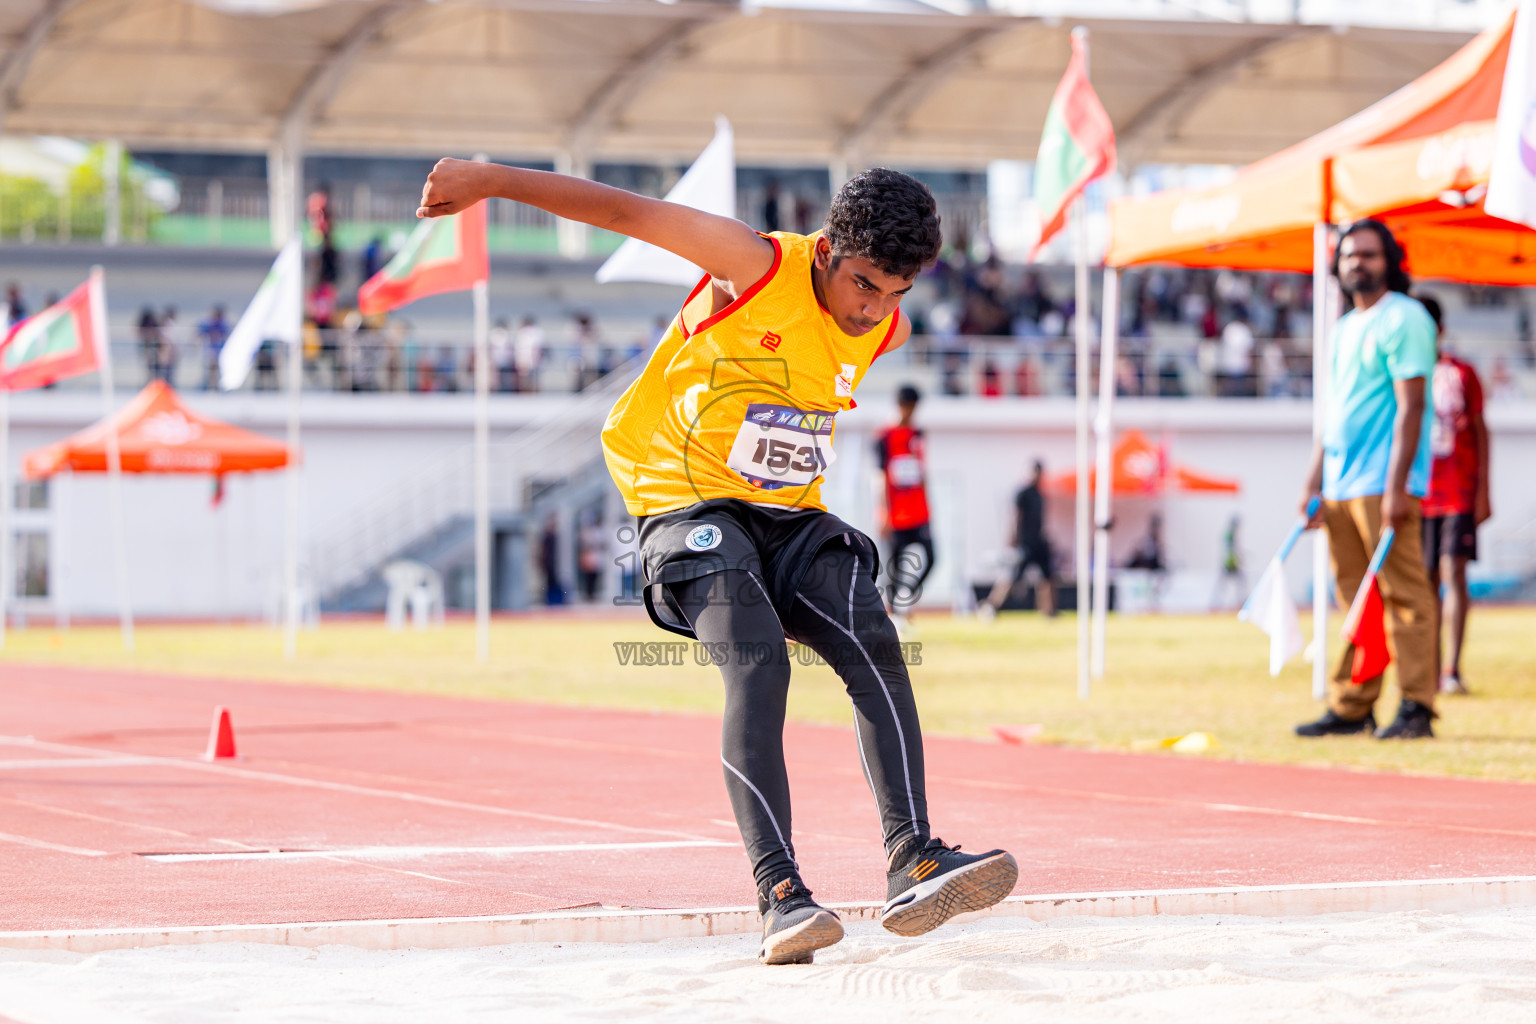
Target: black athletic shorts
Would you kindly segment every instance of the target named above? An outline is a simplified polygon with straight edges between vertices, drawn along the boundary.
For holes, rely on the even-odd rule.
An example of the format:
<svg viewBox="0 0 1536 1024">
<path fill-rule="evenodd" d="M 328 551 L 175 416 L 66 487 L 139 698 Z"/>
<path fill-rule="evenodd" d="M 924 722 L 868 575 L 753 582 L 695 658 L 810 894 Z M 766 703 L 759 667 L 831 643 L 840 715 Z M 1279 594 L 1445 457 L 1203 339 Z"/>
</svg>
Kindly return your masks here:
<svg viewBox="0 0 1536 1024">
<path fill-rule="evenodd" d="M 919 526 L 905 529 L 897 529 L 892 531 L 892 539 L 891 550 L 893 555 L 900 552 L 907 546 L 914 545 L 932 547 L 931 525 L 926 523 Z"/>
<path fill-rule="evenodd" d="M 1439 561 L 1444 556 L 1465 558 L 1474 562 L 1477 558 L 1477 528 L 1473 513 L 1459 513 L 1448 516 L 1423 518 L 1422 523 L 1423 551 L 1427 569 L 1433 571 L 1438 568 Z"/>
<path fill-rule="evenodd" d="M 1020 545 L 1018 560 L 1015 566 L 1013 580 L 1015 584 L 1024 578 L 1031 566 L 1037 568 L 1041 577 L 1047 580 L 1052 580 L 1052 553 L 1044 537 L 1038 539 L 1035 543 Z"/>
<path fill-rule="evenodd" d="M 870 560 L 871 572 L 878 577 L 879 559 L 877 547 L 867 536 L 830 513 L 820 510 L 758 505 L 735 499 L 712 499 L 673 511 L 639 519 L 639 554 L 646 581 L 643 596 L 649 616 L 659 627 L 694 639 L 692 629 L 664 586 L 726 570 L 743 570 L 758 576 L 780 621 L 787 622 L 797 591 L 816 582 L 805 579 L 819 550 L 828 543 L 845 543 Z"/>
</svg>

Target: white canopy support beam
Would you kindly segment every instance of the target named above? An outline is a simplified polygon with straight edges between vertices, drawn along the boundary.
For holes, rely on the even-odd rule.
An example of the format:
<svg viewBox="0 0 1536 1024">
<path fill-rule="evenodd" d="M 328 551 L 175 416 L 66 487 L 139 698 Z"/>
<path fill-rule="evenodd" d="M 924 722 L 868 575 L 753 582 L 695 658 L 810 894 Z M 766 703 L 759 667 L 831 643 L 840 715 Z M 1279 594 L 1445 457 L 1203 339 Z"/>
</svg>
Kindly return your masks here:
<svg viewBox="0 0 1536 1024">
<path fill-rule="evenodd" d="M 421 6 L 426 0 L 382 0 L 363 14 L 352 28 L 310 72 L 289 100 L 268 153 L 269 217 L 273 249 L 280 249 L 300 226 L 303 150 L 310 125 L 329 102 L 359 58 L 394 19 Z"/>
<path fill-rule="evenodd" d="M 882 128 L 899 128 L 913 112 L 957 71 L 971 61 L 983 45 L 1005 31 L 1005 25 L 989 24 L 962 32 L 953 39 L 902 69 L 887 88 L 879 91 L 832 147 L 835 155 L 832 168 L 834 192 L 845 181 L 863 169 L 861 165 L 870 142 Z"/>
<path fill-rule="evenodd" d="M 718 15 L 688 20 L 680 24 L 669 22 L 644 45 L 634 52 L 594 90 L 584 100 L 564 131 L 564 140 L 555 157 L 556 172 L 589 179 L 592 174 L 591 154 L 595 146 L 619 119 L 645 87 L 688 51 L 691 41 L 700 30 L 719 21 Z M 587 225 L 560 219 L 556 227 L 558 252 L 568 259 L 581 259 L 588 254 L 589 233 Z"/>
<path fill-rule="evenodd" d="M 70 10 L 80 5 L 85 0 L 48 0 L 22 32 L 18 46 L 0 59 L 0 131 L 2 131 L 8 114 L 17 107 L 20 90 L 33 61 L 50 37 L 60 21 Z"/>
<path fill-rule="evenodd" d="M 718 22 L 722 16 L 717 14 L 687 21 L 680 24 L 668 23 L 643 46 L 636 50 L 595 89 L 583 101 L 579 110 L 566 128 L 564 149 L 579 154 L 589 153 L 600 139 L 623 115 L 625 111 L 651 82 L 688 51 L 694 38 L 701 30 Z"/>
<path fill-rule="evenodd" d="M 1245 41 L 1214 59 L 1194 68 L 1186 75 L 1145 102 L 1117 131 L 1117 146 L 1124 166 L 1135 167 L 1143 153 L 1156 152 L 1161 143 L 1173 139 L 1198 105 L 1214 96 L 1218 89 L 1264 56 L 1308 33 L 1317 31 L 1317 27 L 1291 27 L 1270 36 Z"/>
</svg>

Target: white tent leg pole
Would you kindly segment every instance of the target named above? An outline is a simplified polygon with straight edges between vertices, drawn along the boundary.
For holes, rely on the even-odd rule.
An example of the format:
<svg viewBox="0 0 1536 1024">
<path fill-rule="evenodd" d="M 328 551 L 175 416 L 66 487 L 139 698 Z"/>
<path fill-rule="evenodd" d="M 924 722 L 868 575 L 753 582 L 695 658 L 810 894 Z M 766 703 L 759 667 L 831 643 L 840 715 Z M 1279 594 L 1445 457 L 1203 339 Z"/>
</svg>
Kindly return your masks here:
<svg viewBox="0 0 1536 1024">
<path fill-rule="evenodd" d="M 1096 451 L 1093 567 L 1091 675 L 1093 679 L 1103 679 L 1105 672 L 1108 597 L 1109 531 L 1112 480 L 1111 453 L 1118 333 L 1118 270 L 1107 266 L 1103 274 L 1102 325 L 1100 357 L 1099 402 L 1095 421 Z"/>
<path fill-rule="evenodd" d="M 490 647 L 490 552 L 488 438 L 488 397 L 490 372 L 488 342 L 488 281 L 479 281 L 473 285 L 475 366 L 475 426 L 474 469 L 476 591 L 475 595 L 477 660 L 481 663 L 488 663 Z"/>
<path fill-rule="evenodd" d="M 108 429 L 105 440 L 109 479 L 109 514 L 113 539 L 115 570 L 119 608 L 120 628 L 124 650 L 132 653 L 135 645 L 127 558 L 120 446 L 116 432 Z M 113 372 L 109 340 L 104 337 L 102 341 L 103 351 L 99 376 L 101 384 L 104 418 L 111 418 L 113 411 Z"/>
<path fill-rule="evenodd" d="M 1312 377 L 1313 423 L 1314 446 L 1321 443 L 1326 409 L 1326 392 L 1330 368 L 1328 356 L 1328 340 L 1330 280 L 1328 243 L 1329 227 L 1325 222 L 1314 225 L 1314 280 Z M 1313 530 L 1313 650 L 1312 697 L 1318 701 L 1326 698 L 1328 670 L 1328 619 L 1330 559 L 1326 529 Z"/>
<path fill-rule="evenodd" d="M 288 345 L 288 397 L 287 438 L 289 460 L 285 476 L 285 533 L 283 574 L 284 656 L 289 660 L 296 658 L 300 610 L 300 600 L 298 576 L 300 518 L 300 403 L 302 383 L 303 339 Z"/>
<path fill-rule="evenodd" d="M 1075 507 L 1078 647 L 1077 670 L 1079 698 L 1086 700 L 1091 693 L 1090 663 L 1090 604 L 1089 581 L 1090 570 L 1089 439 L 1089 398 L 1091 298 L 1089 288 L 1086 211 L 1081 196 L 1074 204 L 1074 224 L 1076 239 L 1075 300 L 1076 354 L 1076 462 L 1077 482 Z"/>
<path fill-rule="evenodd" d="M 69 520 L 72 508 L 73 472 L 58 474 L 54 479 L 54 497 L 53 512 L 55 527 L 55 549 L 58 554 L 58 566 L 54 578 L 56 585 L 57 628 L 67 632 L 70 628 L 70 604 L 72 580 Z"/>
<path fill-rule="evenodd" d="M 9 391 L 0 389 L 0 650 L 4 649 L 7 633 L 7 620 L 12 583 L 10 560 L 12 545 L 10 514 L 13 502 L 10 466 L 9 433 Z"/>
</svg>

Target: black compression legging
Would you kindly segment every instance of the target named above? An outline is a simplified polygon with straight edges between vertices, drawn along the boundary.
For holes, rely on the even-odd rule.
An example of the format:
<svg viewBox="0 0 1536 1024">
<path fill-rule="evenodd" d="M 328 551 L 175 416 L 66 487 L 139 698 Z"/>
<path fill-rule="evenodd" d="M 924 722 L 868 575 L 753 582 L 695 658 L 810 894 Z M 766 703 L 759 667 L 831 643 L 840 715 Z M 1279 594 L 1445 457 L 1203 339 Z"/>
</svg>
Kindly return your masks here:
<svg viewBox="0 0 1536 1024">
<path fill-rule="evenodd" d="M 904 611 L 914 605 L 921 596 L 924 583 L 933 569 L 935 550 L 931 538 L 916 531 L 899 531 L 894 535 L 888 574 L 887 600 L 892 609 L 899 612 Z"/>
<path fill-rule="evenodd" d="M 721 751 L 726 785 L 760 891 L 797 872 L 791 834 L 790 797 L 781 741 L 791 668 L 784 641 L 786 631 L 755 574 L 730 569 L 668 587 L 700 640 L 709 647 L 723 675 L 726 692 Z M 870 574 L 873 567 L 848 548 L 833 544 L 820 550 L 794 602 L 787 632 L 831 664 L 844 682 L 854 706 L 855 729 L 864 773 L 878 804 L 887 852 L 909 836 L 928 836 L 921 734 L 912 691 L 895 632 Z"/>
</svg>

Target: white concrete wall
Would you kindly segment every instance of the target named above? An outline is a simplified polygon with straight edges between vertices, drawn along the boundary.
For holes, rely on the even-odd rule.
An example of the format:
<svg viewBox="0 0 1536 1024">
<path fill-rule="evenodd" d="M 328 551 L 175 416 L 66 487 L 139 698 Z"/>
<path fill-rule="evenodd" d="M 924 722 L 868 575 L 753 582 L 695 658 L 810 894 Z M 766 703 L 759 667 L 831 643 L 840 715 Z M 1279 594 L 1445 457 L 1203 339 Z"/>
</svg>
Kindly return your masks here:
<svg viewBox="0 0 1536 1024">
<path fill-rule="evenodd" d="M 1189 400 L 1126 400 L 1117 404 L 1117 427 L 1135 426 L 1168 446 L 1172 458 L 1210 473 L 1240 479 L 1240 496 L 1179 496 L 1164 500 L 1166 551 L 1173 568 L 1210 581 L 1220 561 L 1222 529 L 1232 513 L 1240 514 L 1245 562 L 1252 581 L 1293 519 L 1310 445 L 1310 411 L 1305 403 Z M 214 511 L 208 478 L 127 477 L 125 488 L 130 575 L 135 609 L 147 616 L 260 616 L 275 600 L 281 564 L 283 489 L 281 473 L 230 478 L 225 504 Z M 1067 400 L 926 399 L 918 413 L 929 434 L 929 462 L 940 559 L 924 603 L 948 605 L 957 579 L 986 579 L 1008 539 L 1012 497 L 1037 456 L 1053 471 L 1071 465 L 1073 408 Z M 464 395 L 315 395 L 304 399 L 304 523 L 308 541 L 323 540 L 378 500 L 471 444 L 471 401 Z M 74 615 L 110 615 L 115 606 L 105 478 L 91 475 L 61 481 L 47 514 L 32 517 L 54 533 L 55 592 Z M 1494 520 L 1484 529 L 1485 570 L 1536 568 L 1536 405 L 1492 405 Z M 872 395 L 839 420 L 836 461 L 824 492 L 832 509 L 862 528 L 873 530 L 878 483 L 869 449 L 872 432 L 895 417 L 889 397 Z M 99 399 L 88 392 L 32 392 L 12 396 L 12 465 L 30 449 L 61 438 L 100 416 Z M 276 437 L 283 436 L 284 400 L 279 394 L 187 395 L 195 409 Z M 601 418 L 560 396 L 495 396 L 492 401 L 493 437 L 554 415 L 589 418 L 594 442 Z M 1121 502 L 1116 509 L 1115 561 L 1120 561 L 1143 533 L 1151 502 Z M 1072 526 L 1069 502 L 1054 501 L 1047 514 L 1063 567 L 1071 566 Z M 1288 575 L 1298 599 L 1308 593 L 1310 564 L 1305 543 L 1292 558 Z"/>
<path fill-rule="evenodd" d="M 1165 551 L 1181 593 L 1168 595 L 1177 604 L 1206 603 L 1220 565 L 1223 532 L 1232 514 L 1241 516 L 1239 539 L 1249 583 L 1254 582 L 1295 518 L 1311 447 L 1311 408 L 1306 401 L 1175 400 L 1122 399 L 1115 406 L 1115 429 L 1136 428 L 1167 447 L 1171 459 L 1207 473 L 1239 480 L 1241 494 L 1180 494 L 1157 501 L 1134 499 L 1115 502 L 1111 565 L 1121 563 L 1145 533 L 1148 515 L 1163 511 Z M 1071 467 L 1075 454 L 1073 403 L 1069 399 L 1000 400 L 925 398 L 917 417 L 928 433 L 928 460 L 939 557 L 923 603 L 941 606 L 950 602 L 955 578 L 986 579 L 1008 544 L 1014 494 L 1025 483 L 1033 459 L 1043 459 L 1048 473 Z M 1484 569 L 1536 571 L 1536 406 L 1493 404 L 1487 415 L 1493 439 L 1492 498 L 1497 515 L 1483 530 Z M 829 504 L 863 529 L 874 528 L 877 490 L 869 447 L 873 432 L 896 417 L 891 401 L 871 399 L 839 418 L 838 458 L 829 487 Z M 1057 547 L 1058 570 L 1071 577 L 1075 547 L 1071 499 L 1055 498 L 1047 501 L 1047 531 Z M 1310 593 L 1310 548 L 1305 540 L 1288 561 L 1287 577 L 1298 600 Z"/>
</svg>

